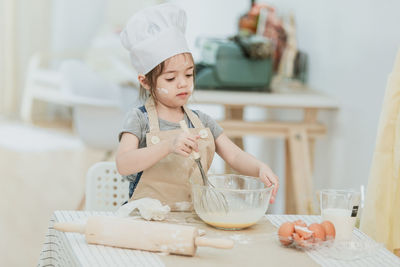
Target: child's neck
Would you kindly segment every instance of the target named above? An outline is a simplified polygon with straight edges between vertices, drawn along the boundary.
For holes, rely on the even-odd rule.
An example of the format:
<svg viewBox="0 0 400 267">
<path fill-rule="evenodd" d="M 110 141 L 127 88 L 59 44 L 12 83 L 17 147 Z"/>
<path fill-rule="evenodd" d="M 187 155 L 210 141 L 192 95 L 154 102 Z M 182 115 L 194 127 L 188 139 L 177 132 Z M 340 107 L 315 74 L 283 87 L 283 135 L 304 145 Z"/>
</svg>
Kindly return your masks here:
<svg viewBox="0 0 400 267">
<path fill-rule="evenodd" d="M 174 108 L 168 107 L 161 104 L 158 104 L 156 107 L 158 117 L 164 120 L 177 123 L 182 120 L 183 120 L 184 116 L 184 112 L 182 107 L 178 107 Z"/>
</svg>

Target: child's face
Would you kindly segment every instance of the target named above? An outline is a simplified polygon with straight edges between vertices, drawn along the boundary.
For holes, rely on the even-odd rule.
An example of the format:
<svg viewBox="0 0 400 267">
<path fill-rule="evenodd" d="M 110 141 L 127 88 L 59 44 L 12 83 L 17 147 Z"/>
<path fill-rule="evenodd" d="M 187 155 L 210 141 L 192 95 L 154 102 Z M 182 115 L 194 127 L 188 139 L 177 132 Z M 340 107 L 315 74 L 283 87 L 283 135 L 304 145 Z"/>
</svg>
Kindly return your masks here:
<svg viewBox="0 0 400 267">
<path fill-rule="evenodd" d="M 193 77 L 194 65 L 192 59 L 189 55 L 185 54 L 179 54 L 165 61 L 164 67 L 163 71 L 156 81 L 155 93 L 158 101 L 164 105 L 170 107 L 180 107 L 185 104 L 192 93 L 193 89 Z"/>
</svg>

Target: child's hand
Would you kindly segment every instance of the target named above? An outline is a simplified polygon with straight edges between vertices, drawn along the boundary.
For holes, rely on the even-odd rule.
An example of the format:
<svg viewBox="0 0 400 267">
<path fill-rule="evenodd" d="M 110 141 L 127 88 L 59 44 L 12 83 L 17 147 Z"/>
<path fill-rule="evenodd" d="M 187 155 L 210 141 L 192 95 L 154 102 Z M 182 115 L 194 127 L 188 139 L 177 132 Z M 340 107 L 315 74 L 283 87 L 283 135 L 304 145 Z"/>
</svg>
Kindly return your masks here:
<svg viewBox="0 0 400 267">
<path fill-rule="evenodd" d="M 201 137 L 198 135 L 189 134 L 184 132 L 177 136 L 173 139 L 172 140 L 170 148 L 170 152 L 171 152 L 182 155 L 186 157 L 187 157 L 191 154 L 192 150 L 199 152 L 198 147 L 197 140 Z"/>
<path fill-rule="evenodd" d="M 259 177 L 264 184 L 268 187 L 269 187 L 272 185 L 274 185 L 274 190 L 273 188 L 272 195 L 270 201 L 270 203 L 274 203 L 276 194 L 279 187 L 279 179 L 267 165 L 263 164 L 262 164 L 259 169 Z"/>
</svg>

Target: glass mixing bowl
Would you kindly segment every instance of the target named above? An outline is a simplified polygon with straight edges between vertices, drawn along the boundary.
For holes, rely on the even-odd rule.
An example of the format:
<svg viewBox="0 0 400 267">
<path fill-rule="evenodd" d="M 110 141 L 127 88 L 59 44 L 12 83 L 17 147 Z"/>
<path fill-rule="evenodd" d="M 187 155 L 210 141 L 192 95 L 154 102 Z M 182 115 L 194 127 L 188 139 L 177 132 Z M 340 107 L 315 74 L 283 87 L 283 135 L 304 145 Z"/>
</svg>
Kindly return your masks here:
<svg viewBox="0 0 400 267">
<path fill-rule="evenodd" d="M 245 228 L 255 224 L 266 212 L 268 208 L 273 186 L 267 188 L 258 178 L 234 174 L 224 174 L 220 175 L 208 175 L 209 182 L 216 188 L 196 184 L 191 181 L 192 197 L 194 208 L 198 216 L 206 223 L 220 229 L 231 230 L 236 230 Z"/>
</svg>

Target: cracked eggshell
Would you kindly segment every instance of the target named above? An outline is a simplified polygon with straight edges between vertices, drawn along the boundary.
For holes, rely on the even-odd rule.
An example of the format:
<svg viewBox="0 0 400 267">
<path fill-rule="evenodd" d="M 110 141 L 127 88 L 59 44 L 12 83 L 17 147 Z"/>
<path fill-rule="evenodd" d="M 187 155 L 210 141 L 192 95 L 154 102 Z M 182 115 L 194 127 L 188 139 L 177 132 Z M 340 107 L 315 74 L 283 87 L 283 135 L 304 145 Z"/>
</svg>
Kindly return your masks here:
<svg viewBox="0 0 400 267">
<path fill-rule="evenodd" d="M 306 240 L 307 239 L 309 239 L 313 237 L 313 232 L 306 227 L 302 227 L 302 226 L 295 225 L 294 227 L 295 229 L 295 233 L 296 233 L 301 237 Z"/>
<path fill-rule="evenodd" d="M 304 238 L 297 233 L 293 233 L 293 239 L 296 246 L 300 247 L 304 247 L 304 249 L 308 245 L 306 240 L 304 240 Z"/>
</svg>

